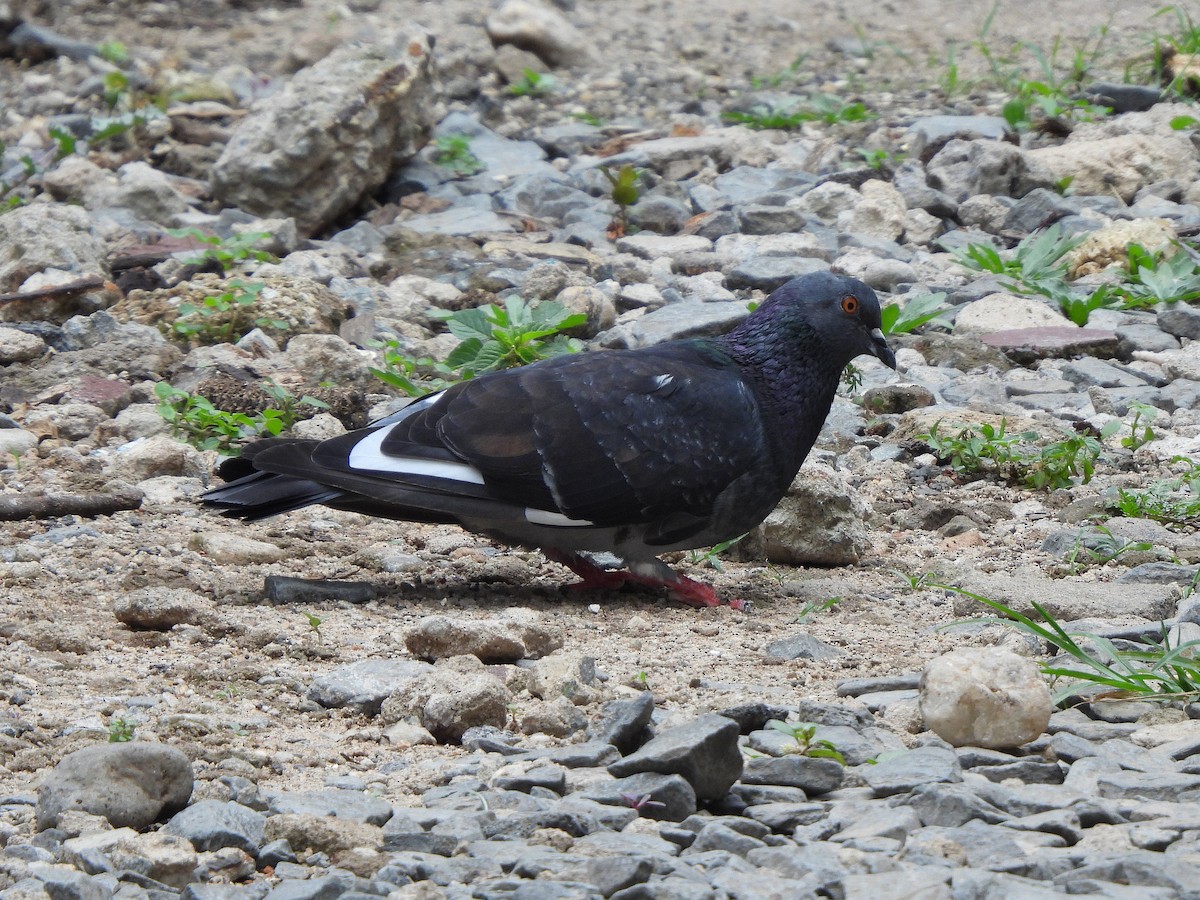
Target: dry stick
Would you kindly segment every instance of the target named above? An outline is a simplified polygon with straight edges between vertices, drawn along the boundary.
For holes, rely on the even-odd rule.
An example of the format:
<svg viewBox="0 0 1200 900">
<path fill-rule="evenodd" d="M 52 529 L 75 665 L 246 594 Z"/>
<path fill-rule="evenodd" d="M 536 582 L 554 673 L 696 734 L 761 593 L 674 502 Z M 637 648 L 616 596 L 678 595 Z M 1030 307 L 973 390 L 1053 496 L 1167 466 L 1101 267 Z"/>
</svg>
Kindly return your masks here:
<svg viewBox="0 0 1200 900">
<path fill-rule="evenodd" d="M 101 276 L 89 276 L 79 280 L 24 292 L 0 294 L 0 303 L 13 302 L 25 300 L 32 300 L 51 299 L 71 296 L 95 288 L 103 286 L 105 282 Z"/>
<path fill-rule="evenodd" d="M 140 507 L 143 497 L 142 492 L 132 488 L 128 488 L 109 493 L 87 494 L 53 494 L 36 496 L 0 495 L 0 521 L 12 521 L 28 518 L 48 518 L 72 515 L 92 517 Z"/>
</svg>

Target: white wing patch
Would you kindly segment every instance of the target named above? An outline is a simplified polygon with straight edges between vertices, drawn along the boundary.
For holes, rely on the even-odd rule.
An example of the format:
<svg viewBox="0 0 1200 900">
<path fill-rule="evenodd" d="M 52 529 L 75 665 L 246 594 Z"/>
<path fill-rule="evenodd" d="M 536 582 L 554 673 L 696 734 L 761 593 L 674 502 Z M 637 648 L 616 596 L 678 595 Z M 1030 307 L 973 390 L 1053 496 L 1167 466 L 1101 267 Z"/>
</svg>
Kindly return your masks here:
<svg viewBox="0 0 1200 900">
<path fill-rule="evenodd" d="M 483 475 L 475 468 L 467 464 L 428 459 L 388 456 L 381 451 L 382 444 L 397 422 L 377 429 L 354 445 L 349 455 L 348 466 L 353 469 L 432 477 L 461 482 L 484 485 Z"/>
<path fill-rule="evenodd" d="M 543 525 L 572 527 L 591 526 L 593 522 L 585 520 L 572 519 L 561 513 L 528 507 L 524 511 L 524 516 L 530 523 Z"/>
<path fill-rule="evenodd" d="M 660 390 L 669 386 L 674 381 L 674 376 L 670 374 L 662 374 L 655 377 L 654 382 L 655 386 L 655 390 Z"/>
</svg>

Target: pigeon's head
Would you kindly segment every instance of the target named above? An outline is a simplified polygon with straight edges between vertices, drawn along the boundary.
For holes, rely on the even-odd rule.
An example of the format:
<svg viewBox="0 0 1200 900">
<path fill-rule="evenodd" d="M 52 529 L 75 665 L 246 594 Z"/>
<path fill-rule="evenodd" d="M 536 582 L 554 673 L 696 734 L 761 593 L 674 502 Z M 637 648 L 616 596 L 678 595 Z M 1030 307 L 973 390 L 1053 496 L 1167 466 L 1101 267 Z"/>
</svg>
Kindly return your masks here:
<svg viewBox="0 0 1200 900">
<path fill-rule="evenodd" d="M 872 355 L 892 369 L 896 369 L 896 359 L 882 331 L 880 304 L 874 291 L 860 280 L 821 271 L 791 280 L 772 293 L 754 315 L 772 321 L 772 330 L 778 330 L 804 341 L 815 339 L 819 342 L 824 357 L 837 364 L 839 370 L 855 357 L 864 354 Z"/>
</svg>

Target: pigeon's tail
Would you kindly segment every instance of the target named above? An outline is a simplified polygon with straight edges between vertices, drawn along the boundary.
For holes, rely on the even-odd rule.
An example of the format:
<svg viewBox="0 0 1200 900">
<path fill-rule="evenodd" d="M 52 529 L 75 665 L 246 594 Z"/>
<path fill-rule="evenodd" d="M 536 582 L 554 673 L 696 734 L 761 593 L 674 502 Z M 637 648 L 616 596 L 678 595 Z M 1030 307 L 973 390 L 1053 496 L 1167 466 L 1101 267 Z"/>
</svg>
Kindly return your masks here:
<svg viewBox="0 0 1200 900">
<path fill-rule="evenodd" d="M 206 505 L 221 509 L 225 516 L 254 521 L 313 505 L 324 505 L 332 508 L 403 521 L 427 523 L 460 523 L 465 517 L 499 521 L 524 520 L 524 511 L 511 504 L 481 495 L 475 496 L 381 480 L 343 472 L 331 472 L 314 465 L 311 454 L 318 441 L 277 439 L 257 442 L 244 448 L 242 456 L 224 461 L 217 472 L 230 483 L 206 492 L 201 498 Z M 311 475 L 330 479 L 335 484 L 313 480 Z"/>
<path fill-rule="evenodd" d="M 316 504 L 327 504 L 345 496 L 343 492 L 304 478 L 270 473 L 254 469 L 253 459 L 257 452 L 272 446 L 295 453 L 308 454 L 316 441 L 277 442 L 259 441 L 245 447 L 241 456 L 225 460 L 218 468 L 218 472 L 229 484 L 207 491 L 202 498 L 205 504 L 222 509 L 224 515 L 250 521 L 254 521 Z"/>
</svg>

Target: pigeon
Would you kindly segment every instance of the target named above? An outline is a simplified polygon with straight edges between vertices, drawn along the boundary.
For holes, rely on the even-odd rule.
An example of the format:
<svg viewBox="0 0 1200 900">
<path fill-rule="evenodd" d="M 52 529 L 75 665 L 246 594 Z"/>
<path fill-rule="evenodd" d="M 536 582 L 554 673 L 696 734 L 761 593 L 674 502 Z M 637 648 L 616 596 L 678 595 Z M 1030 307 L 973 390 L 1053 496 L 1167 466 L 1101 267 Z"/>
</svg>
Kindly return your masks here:
<svg viewBox="0 0 1200 900">
<path fill-rule="evenodd" d="M 721 602 L 713 587 L 680 574 L 657 557 L 662 553 L 710 546 L 743 535 L 766 518 L 786 492 L 824 425 L 846 364 L 866 353 L 894 369 L 897 361 L 882 332 L 879 301 L 870 287 L 850 277 L 818 273 L 795 278 L 776 290 L 732 331 L 714 338 L 673 340 L 642 348 L 569 354 L 467 380 L 422 398 L 365 427 L 324 441 L 274 438 L 253 442 L 218 468 L 226 484 L 204 493 L 202 502 L 243 520 L 255 520 L 315 504 L 409 522 L 452 523 L 510 545 L 536 548 L 582 577 L 579 587 L 614 588 L 630 583 L 666 588 L 672 598 L 693 606 L 717 606 Z M 625 569 L 601 568 L 592 553 L 616 554 Z"/>
</svg>

